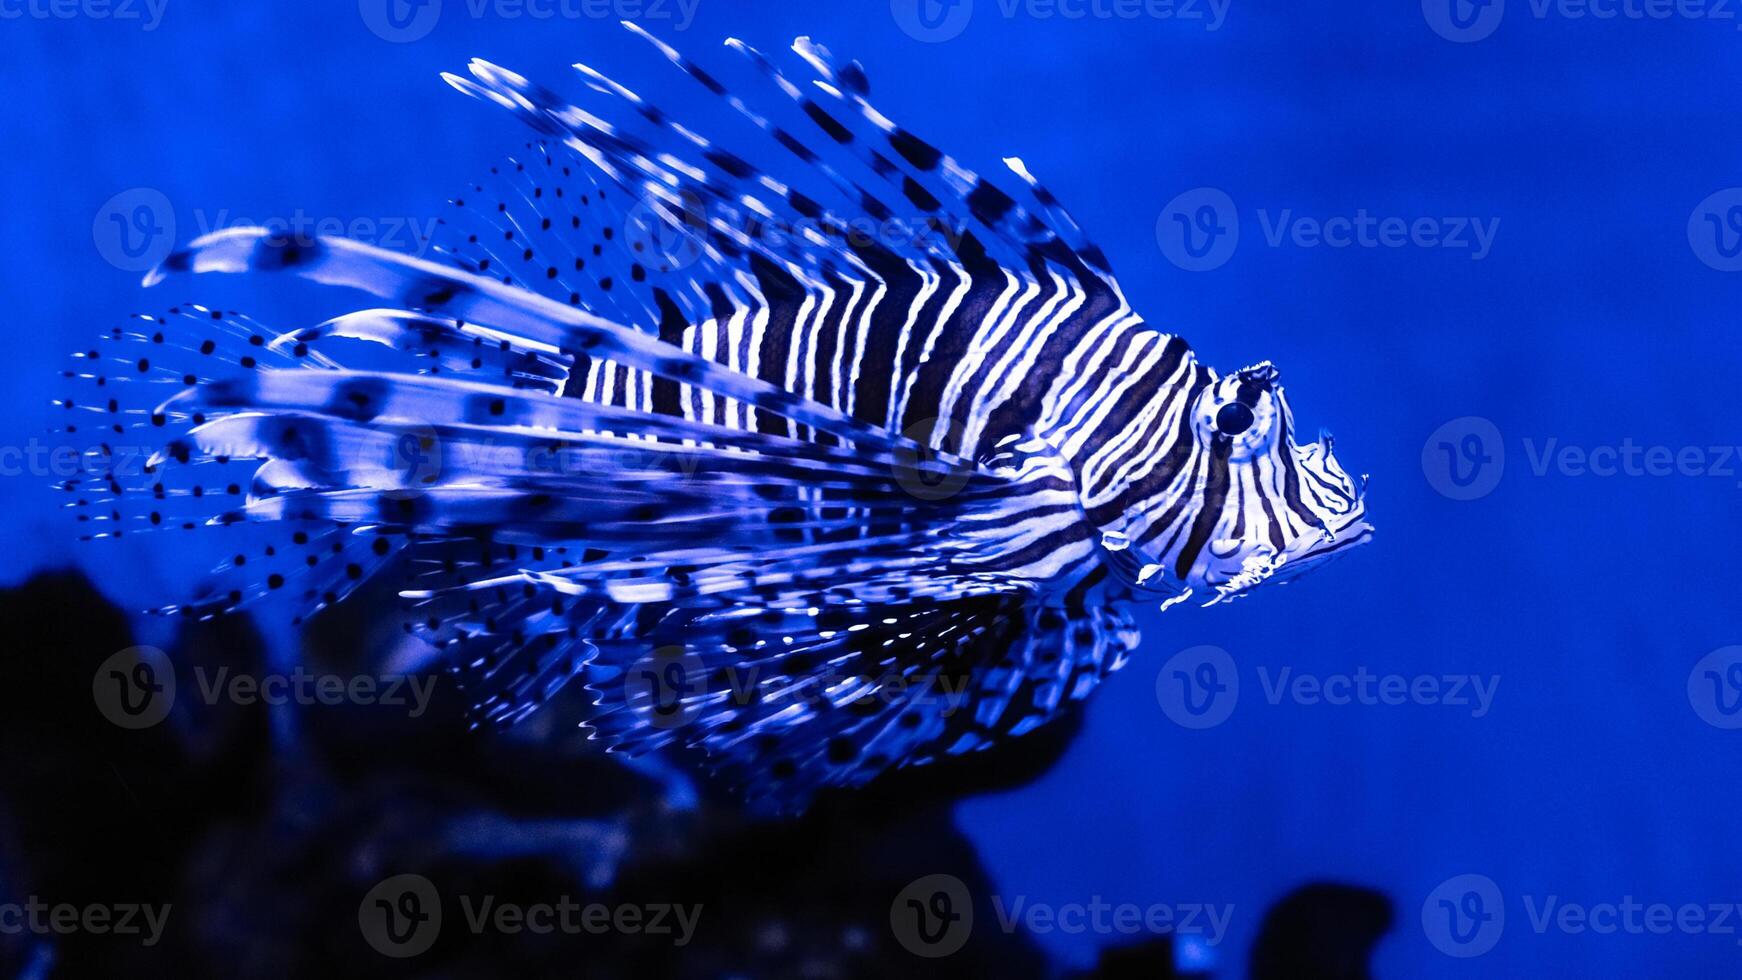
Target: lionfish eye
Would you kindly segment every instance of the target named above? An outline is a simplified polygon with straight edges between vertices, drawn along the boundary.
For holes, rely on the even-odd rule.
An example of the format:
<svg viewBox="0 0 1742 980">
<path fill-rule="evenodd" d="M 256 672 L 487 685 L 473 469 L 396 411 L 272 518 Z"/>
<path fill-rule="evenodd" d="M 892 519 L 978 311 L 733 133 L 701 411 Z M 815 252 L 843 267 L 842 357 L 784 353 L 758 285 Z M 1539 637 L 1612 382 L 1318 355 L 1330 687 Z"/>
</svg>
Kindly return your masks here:
<svg viewBox="0 0 1742 980">
<path fill-rule="evenodd" d="M 1216 417 L 1216 426 L 1221 433 L 1232 436 L 1241 434 L 1250 428 L 1255 420 L 1252 410 L 1240 402 L 1231 402 L 1220 409 Z"/>
</svg>

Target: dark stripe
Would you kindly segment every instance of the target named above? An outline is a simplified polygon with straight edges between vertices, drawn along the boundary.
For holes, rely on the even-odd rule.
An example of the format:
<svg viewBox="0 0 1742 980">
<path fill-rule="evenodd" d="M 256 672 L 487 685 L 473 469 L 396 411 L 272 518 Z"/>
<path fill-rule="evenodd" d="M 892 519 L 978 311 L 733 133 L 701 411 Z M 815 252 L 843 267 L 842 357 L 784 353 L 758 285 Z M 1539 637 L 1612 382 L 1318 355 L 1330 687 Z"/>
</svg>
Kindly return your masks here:
<svg viewBox="0 0 1742 980">
<path fill-rule="evenodd" d="M 941 206 L 941 202 L 921 185 L 911 178 L 904 175 L 901 180 L 902 194 L 914 205 L 927 211 L 937 211 Z"/>
<path fill-rule="evenodd" d="M 1279 553 L 1285 549 L 1286 544 L 1281 523 L 1274 509 L 1269 495 L 1266 491 L 1262 477 L 1258 466 L 1254 465 L 1249 468 L 1254 480 L 1258 497 L 1266 519 L 1270 544 Z"/>
<path fill-rule="evenodd" d="M 717 95 L 725 95 L 727 91 L 723 85 L 716 80 L 704 70 L 686 60 L 683 65 L 687 72 L 711 92 Z"/>
<path fill-rule="evenodd" d="M 704 158 L 733 177 L 739 179 L 747 178 L 756 173 L 753 167 L 735 155 L 723 150 L 711 150 L 704 153 Z"/>
<path fill-rule="evenodd" d="M 655 289 L 653 293 L 661 316 L 658 332 L 659 340 L 676 346 L 681 346 L 683 332 L 688 325 L 687 319 L 664 289 Z M 651 399 L 650 403 L 653 412 L 666 415 L 681 416 L 678 383 L 668 378 L 656 376 L 652 379 Z"/>
<path fill-rule="evenodd" d="M 943 156 L 941 151 L 903 129 L 899 129 L 889 137 L 892 148 L 912 165 L 926 171 L 934 170 Z"/>
<path fill-rule="evenodd" d="M 1228 457 L 1230 446 L 1226 443 L 1212 447 L 1210 454 L 1208 479 L 1203 494 L 1203 503 L 1176 563 L 1175 576 L 1184 580 L 1196 558 L 1207 543 L 1225 505 L 1230 479 Z"/>
<path fill-rule="evenodd" d="M 1015 205 L 1014 200 L 990 183 L 982 179 L 976 185 L 967 198 L 967 205 L 975 217 L 983 223 L 993 227 L 999 224 Z"/>
<path fill-rule="evenodd" d="M 806 99 L 803 103 L 803 112 L 838 144 L 847 144 L 852 142 L 854 138 L 853 133 L 832 117 L 812 100 Z"/>
<path fill-rule="evenodd" d="M 796 320 L 805 295 L 804 286 L 795 278 L 760 255 L 752 255 L 751 270 L 768 305 L 769 316 L 759 353 L 759 378 L 782 388 L 786 385 L 784 373 L 791 346 L 795 342 Z M 785 434 L 787 428 L 783 420 L 766 412 L 752 409 L 756 431 L 772 434 Z"/>
</svg>

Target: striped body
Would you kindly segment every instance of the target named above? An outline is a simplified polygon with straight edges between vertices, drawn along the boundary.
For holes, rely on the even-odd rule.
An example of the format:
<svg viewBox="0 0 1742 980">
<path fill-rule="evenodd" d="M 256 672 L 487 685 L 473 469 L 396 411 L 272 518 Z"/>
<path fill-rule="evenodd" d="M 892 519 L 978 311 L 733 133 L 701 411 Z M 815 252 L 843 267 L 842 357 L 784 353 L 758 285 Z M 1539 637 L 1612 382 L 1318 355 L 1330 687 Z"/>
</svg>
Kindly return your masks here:
<svg viewBox="0 0 1742 980">
<path fill-rule="evenodd" d="M 1184 341 L 1145 326 L 1115 288 L 1046 270 L 1017 274 L 996 266 L 972 272 L 957 262 L 891 262 L 862 279 L 808 279 L 763 263 L 728 286 L 711 284 L 706 292 L 715 316 L 693 326 L 673 316 L 659 329 L 662 341 L 951 454 L 978 460 L 1007 437 L 1034 435 L 1054 447 L 1073 470 L 1085 513 L 1053 514 L 1046 523 L 1056 549 L 1074 549 L 1069 576 L 1054 584 L 1063 588 L 1090 574 L 1100 580 L 1085 529 L 1114 525 L 1129 510 L 1159 514 L 1139 543 L 1151 544 L 1197 512 L 1184 505 L 1168 513 L 1163 504 L 1182 496 L 1180 480 L 1202 481 L 1206 454 L 1183 421 L 1216 374 L 1198 364 Z M 573 372 L 569 395 L 716 425 L 803 437 L 807 427 L 693 386 L 674 382 L 610 361 L 589 360 Z M 1173 534 L 1161 551 L 1172 564 L 1190 566 L 1189 535 Z"/>
</svg>

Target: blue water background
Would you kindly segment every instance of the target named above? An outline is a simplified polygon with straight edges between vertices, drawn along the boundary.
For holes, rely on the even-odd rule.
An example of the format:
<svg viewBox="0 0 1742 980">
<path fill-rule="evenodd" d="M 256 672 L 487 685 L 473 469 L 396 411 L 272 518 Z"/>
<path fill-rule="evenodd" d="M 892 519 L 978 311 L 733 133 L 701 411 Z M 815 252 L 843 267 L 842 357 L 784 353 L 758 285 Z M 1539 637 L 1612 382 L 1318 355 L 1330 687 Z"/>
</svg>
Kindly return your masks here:
<svg viewBox="0 0 1742 980">
<path fill-rule="evenodd" d="M 1188 19 L 1009 16 L 985 0 L 957 39 L 925 44 L 904 32 L 888 4 L 704 0 L 687 32 L 647 22 L 716 65 L 732 58 L 717 42 L 736 35 L 770 49 L 807 32 L 866 62 L 880 106 L 987 171 L 1018 152 L 1106 247 L 1135 306 L 1223 369 L 1274 359 L 1305 428 L 1332 427 L 1347 465 L 1371 474 L 1376 543 L 1327 571 L 1229 607 L 1145 616 L 1143 648 L 1093 702 L 1083 736 L 1037 784 L 959 807 L 1008 901 L 1233 904 L 1232 930 L 1215 952 L 1224 974 L 1237 975 L 1264 907 L 1300 882 L 1328 878 L 1379 887 L 1397 901 L 1398 923 L 1376 958 L 1385 977 L 1734 975 L 1742 953 L 1735 935 L 1600 935 L 1534 930 L 1524 902 L 1742 902 L 1742 733 L 1707 724 L 1689 700 L 1689 671 L 1710 651 L 1742 641 L 1734 564 L 1742 521 L 1742 462 L 1723 475 L 1604 477 L 1532 469 L 1543 445 L 1711 447 L 1742 442 L 1737 317 L 1742 275 L 1711 269 L 1686 232 L 1696 204 L 1742 181 L 1742 36 L 1733 20 L 1540 17 L 1516 0 L 1491 38 L 1458 44 L 1436 34 L 1416 2 L 1309 4 L 1234 0 L 1219 30 Z M 573 86 L 566 65 L 589 59 L 681 111 L 707 100 L 605 21 L 464 16 L 457 0 L 428 39 L 394 45 L 369 32 L 354 2 L 248 4 L 171 0 L 156 31 L 119 19 L 0 19 L 5 389 L 0 439 L 13 448 L 51 442 L 56 370 L 125 312 L 205 295 L 149 296 L 97 246 L 92 224 L 113 194 L 154 187 L 173 204 L 182 240 L 217 216 L 427 217 L 521 138 L 507 119 L 453 93 L 435 77 L 477 55 Z M 57 499 L 16 458 L 0 484 L 6 579 L 73 562 L 132 605 L 158 599 L 209 559 L 183 534 L 75 546 Z M 1490 712 L 1452 705 L 1271 704 L 1258 673 L 1351 674 L 1361 667 L 1378 674 L 1500 677 Z M 1263 225 L 1290 215 L 1498 219 L 1493 249 L 1271 247 Z M 1202 643 L 1226 649 L 1241 674 L 1240 703 L 1225 724 L 1197 732 L 1177 725 L 1158 705 L 1156 675 L 1173 654 Z M 1490 953 L 1460 960 L 1435 949 L 1420 911 L 1440 882 L 1470 872 L 1491 877 L 1505 897 L 1505 931 Z M 1221 268 L 1193 273 L 1168 262 L 1156 223 L 1179 193 L 1221 188 L 1239 208 L 1242 242 Z M 1493 422 L 1508 458 L 1498 487 L 1473 502 L 1449 499 L 1423 471 L 1423 445 L 1441 424 L 1471 415 Z M 1041 941 L 1078 965 L 1123 936 L 1047 933 Z"/>
</svg>

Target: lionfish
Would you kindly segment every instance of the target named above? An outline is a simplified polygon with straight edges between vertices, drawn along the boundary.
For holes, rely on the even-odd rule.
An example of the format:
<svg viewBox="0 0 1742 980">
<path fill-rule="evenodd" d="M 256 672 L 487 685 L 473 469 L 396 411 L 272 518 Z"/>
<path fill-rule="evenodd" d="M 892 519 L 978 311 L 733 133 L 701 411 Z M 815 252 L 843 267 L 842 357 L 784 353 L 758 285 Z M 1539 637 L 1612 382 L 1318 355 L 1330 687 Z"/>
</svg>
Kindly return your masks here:
<svg viewBox="0 0 1742 980">
<path fill-rule="evenodd" d="M 1368 539 L 1363 490 L 1336 461 L 1328 435 L 1303 443 L 1270 362 L 1224 375 L 1197 362 L 1186 342 L 1145 324 L 1126 302 L 1105 255 L 1017 157 L 1004 160 L 1022 186 L 1020 201 L 873 107 L 866 70 L 801 37 L 786 68 L 741 41 L 727 41 L 807 123 L 783 126 L 664 42 L 625 23 L 814 184 L 807 191 L 719 144 L 595 69 L 579 64 L 591 109 L 483 60 L 444 80 L 461 92 L 509 110 L 537 133 L 526 154 L 453 203 L 450 242 L 428 259 L 341 238 L 232 227 L 171 253 L 145 284 L 206 272 L 294 278 L 363 291 L 381 303 L 308 327 L 272 331 L 241 314 L 185 304 L 114 329 L 67 375 L 84 388 L 63 405 L 94 414 L 96 477 L 65 483 L 91 538 L 157 528 L 210 528 L 248 535 L 197 596 L 162 611 L 207 618 L 278 593 L 309 614 L 341 601 L 390 563 L 409 570 L 407 629 L 447 653 L 481 726 L 513 725 L 573 681 L 585 685 L 584 725 L 616 751 L 697 748 L 710 769 L 748 796 L 800 807 L 817 790 L 987 747 L 1055 718 L 1123 664 L 1139 639 L 1130 612 L 1138 603 L 1220 602 L 1299 573 Z M 152 447 L 144 467 L 123 467 L 119 445 Z M 914 235 L 875 235 L 907 213 Z"/>
</svg>

